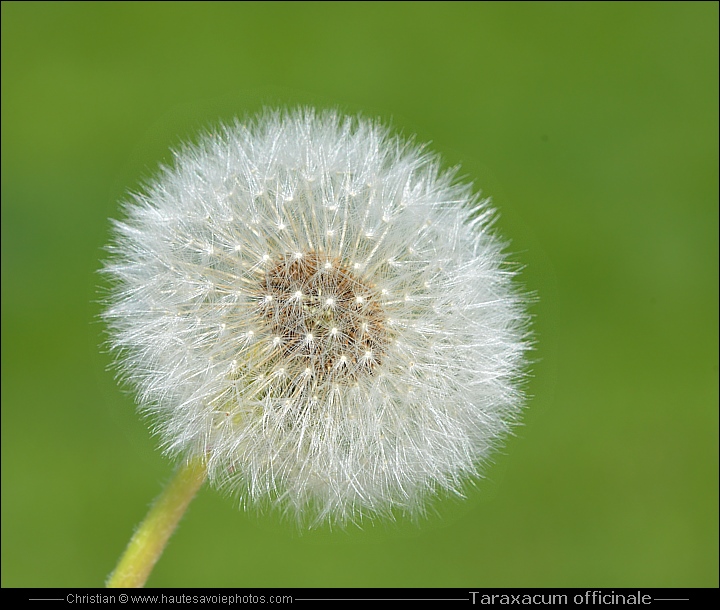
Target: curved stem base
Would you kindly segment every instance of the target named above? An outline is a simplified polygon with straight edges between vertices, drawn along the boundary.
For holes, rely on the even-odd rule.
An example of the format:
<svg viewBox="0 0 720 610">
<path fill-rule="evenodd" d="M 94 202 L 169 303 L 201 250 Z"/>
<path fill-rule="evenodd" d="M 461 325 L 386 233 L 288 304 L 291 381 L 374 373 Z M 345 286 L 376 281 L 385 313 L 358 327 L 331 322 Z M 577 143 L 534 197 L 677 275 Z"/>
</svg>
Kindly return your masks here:
<svg viewBox="0 0 720 610">
<path fill-rule="evenodd" d="M 107 581 L 107 588 L 138 588 L 143 586 L 190 503 L 205 480 L 207 472 L 204 464 L 196 461 L 179 466 L 174 476 L 161 494 L 155 501 L 146 517 L 134 533 L 116 568 Z"/>
</svg>

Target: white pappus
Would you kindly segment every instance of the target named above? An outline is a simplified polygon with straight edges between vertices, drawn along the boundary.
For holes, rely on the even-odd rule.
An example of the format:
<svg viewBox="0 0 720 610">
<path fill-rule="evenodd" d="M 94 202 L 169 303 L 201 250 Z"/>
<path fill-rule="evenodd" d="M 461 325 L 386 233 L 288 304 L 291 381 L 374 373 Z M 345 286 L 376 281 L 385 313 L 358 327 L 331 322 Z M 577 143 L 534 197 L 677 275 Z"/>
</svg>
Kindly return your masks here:
<svg viewBox="0 0 720 610">
<path fill-rule="evenodd" d="M 104 316 L 122 377 L 136 390 L 141 411 L 150 416 L 165 452 L 181 459 L 203 459 L 213 485 L 237 494 L 245 505 L 274 506 L 307 525 L 356 523 L 365 517 L 422 514 L 428 498 L 439 492 L 459 493 L 516 421 L 524 399 L 520 388 L 528 347 L 528 315 L 501 242 L 489 228 L 494 210 L 451 172 L 441 171 L 438 157 L 370 120 L 342 116 L 334 111 L 267 111 L 252 121 L 225 126 L 176 152 L 175 162 L 125 205 L 126 218 L 116 223 L 105 270 L 114 284 Z"/>
</svg>

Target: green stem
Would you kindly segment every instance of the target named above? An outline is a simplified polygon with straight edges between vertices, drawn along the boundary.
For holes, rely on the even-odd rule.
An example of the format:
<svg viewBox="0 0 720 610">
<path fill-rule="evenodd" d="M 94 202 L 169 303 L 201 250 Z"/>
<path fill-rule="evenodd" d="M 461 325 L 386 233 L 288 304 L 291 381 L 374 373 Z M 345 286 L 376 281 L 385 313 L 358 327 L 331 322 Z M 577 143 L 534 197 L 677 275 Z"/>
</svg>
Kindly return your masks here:
<svg viewBox="0 0 720 610">
<path fill-rule="evenodd" d="M 114 572 L 110 576 L 107 582 L 107 588 L 137 588 L 143 586 L 188 506 L 206 478 L 206 466 L 198 460 L 179 466 L 173 478 L 152 506 L 149 512 L 132 537 Z"/>
</svg>

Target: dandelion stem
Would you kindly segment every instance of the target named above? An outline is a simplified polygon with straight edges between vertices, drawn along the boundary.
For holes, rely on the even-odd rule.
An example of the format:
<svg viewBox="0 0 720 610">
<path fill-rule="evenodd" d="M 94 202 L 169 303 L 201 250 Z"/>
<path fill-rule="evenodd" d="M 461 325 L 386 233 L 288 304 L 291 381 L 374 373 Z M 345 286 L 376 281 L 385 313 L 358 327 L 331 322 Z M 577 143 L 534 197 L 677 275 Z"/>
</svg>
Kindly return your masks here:
<svg viewBox="0 0 720 610">
<path fill-rule="evenodd" d="M 107 588 L 136 588 L 144 586 L 146 581 L 188 506 L 206 478 L 206 467 L 198 459 L 179 466 L 174 476 L 152 506 L 149 512 L 132 537 L 116 568 L 107 581 Z"/>
</svg>

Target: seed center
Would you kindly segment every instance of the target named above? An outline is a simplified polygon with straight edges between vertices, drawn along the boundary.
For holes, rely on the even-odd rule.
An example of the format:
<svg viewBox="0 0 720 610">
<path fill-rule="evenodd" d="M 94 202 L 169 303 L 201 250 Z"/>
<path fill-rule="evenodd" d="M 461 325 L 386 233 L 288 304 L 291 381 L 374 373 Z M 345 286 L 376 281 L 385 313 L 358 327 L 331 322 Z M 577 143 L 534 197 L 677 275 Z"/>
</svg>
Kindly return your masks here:
<svg viewBox="0 0 720 610">
<path fill-rule="evenodd" d="M 259 287 L 258 300 L 261 314 L 273 339 L 277 356 L 292 373 L 313 376 L 317 382 L 328 380 L 348 382 L 375 373 L 382 362 L 389 341 L 379 290 L 371 283 L 350 270 L 341 260 L 311 252 L 287 255 L 271 263 Z"/>
</svg>

